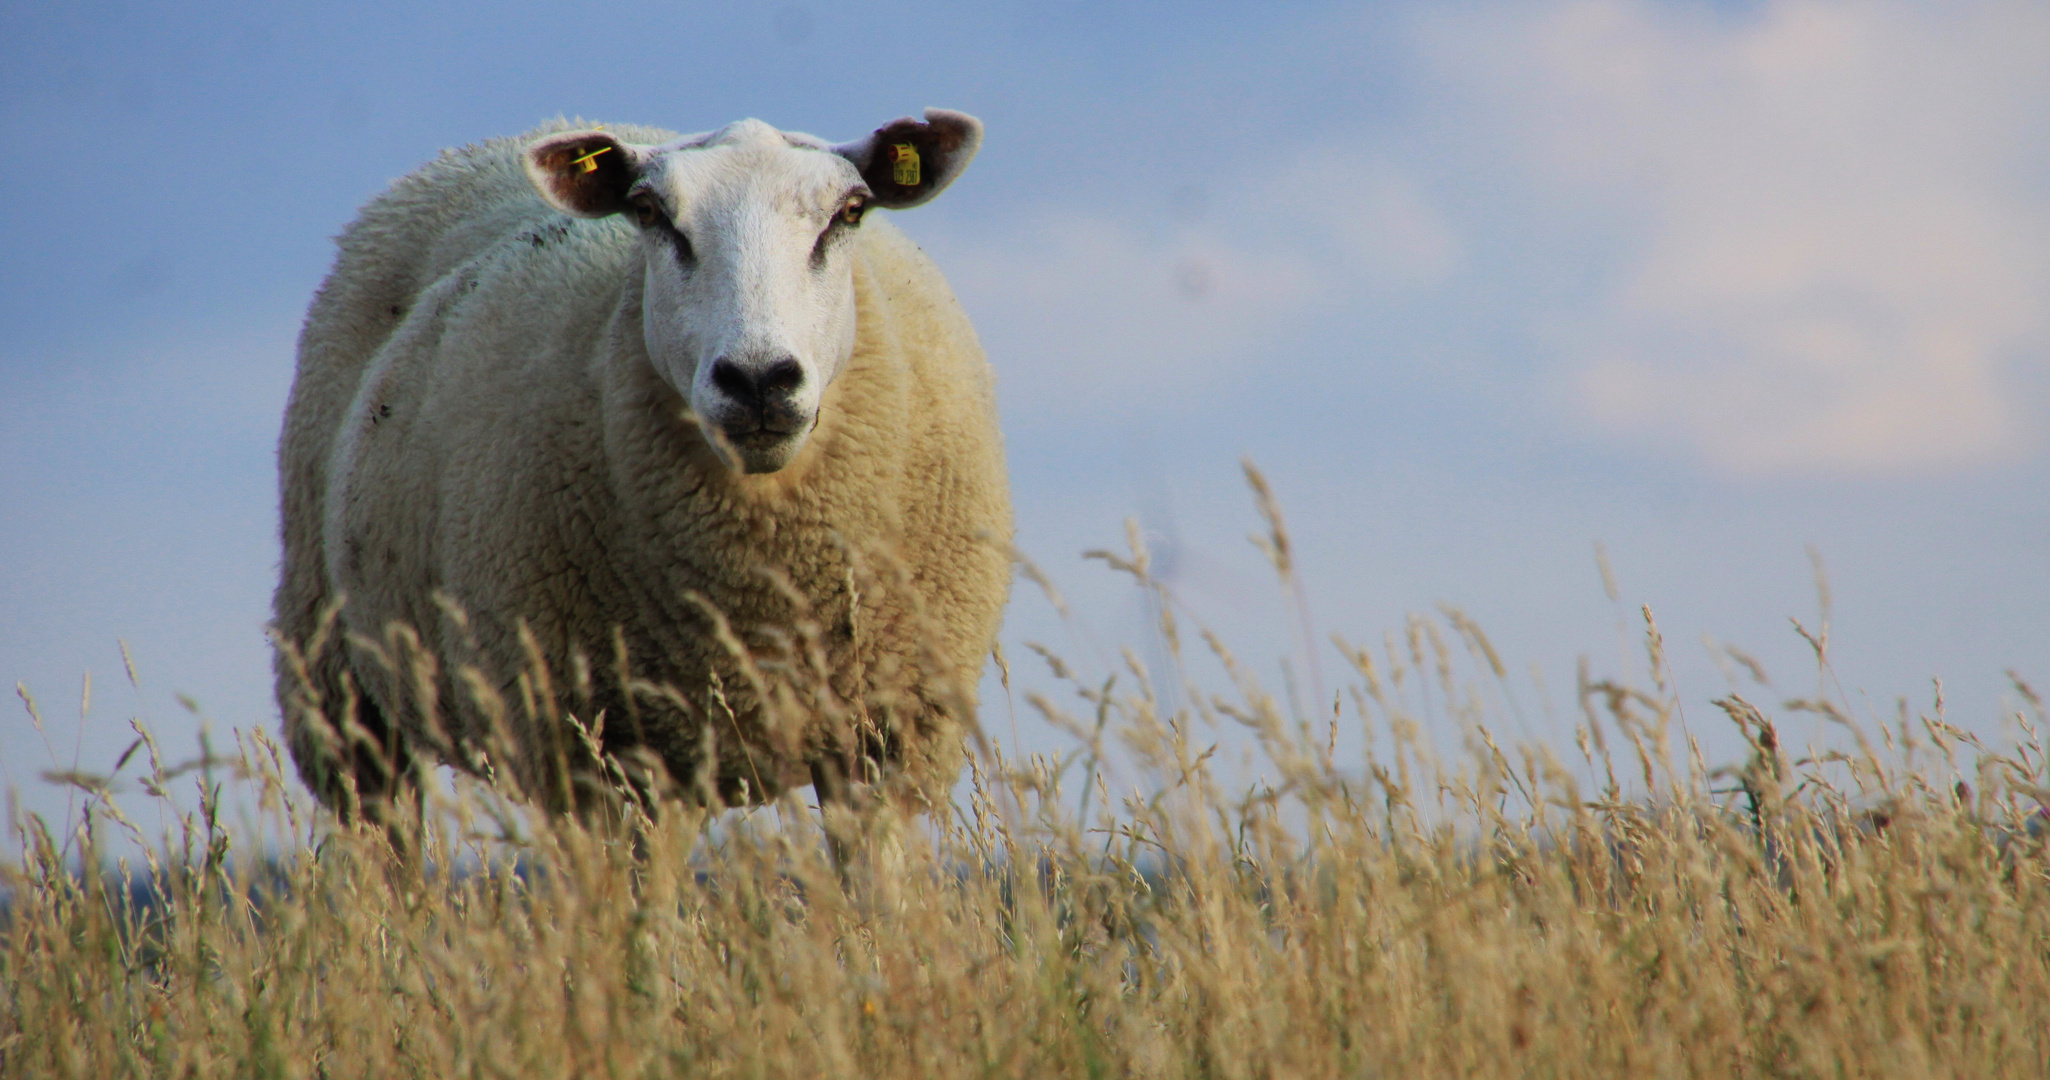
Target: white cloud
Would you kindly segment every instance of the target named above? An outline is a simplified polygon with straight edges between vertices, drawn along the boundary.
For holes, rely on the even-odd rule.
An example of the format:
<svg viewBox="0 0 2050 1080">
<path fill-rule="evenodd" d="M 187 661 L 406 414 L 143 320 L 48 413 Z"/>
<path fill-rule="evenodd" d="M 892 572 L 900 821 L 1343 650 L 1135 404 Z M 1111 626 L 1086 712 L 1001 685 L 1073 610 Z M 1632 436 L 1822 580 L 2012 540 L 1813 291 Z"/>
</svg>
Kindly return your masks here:
<svg viewBox="0 0 2050 1080">
<path fill-rule="evenodd" d="M 1571 359 L 1563 382 L 1582 413 L 1607 430 L 1681 445 L 1728 472 L 1924 469 L 1992 462 L 2017 455 L 2039 437 L 2015 374 L 2050 354 L 2050 125 L 2050 8 L 2030 2 L 1932 6 L 1814 0 L 1776 0 L 1741 18 L 1637 0 L 1582 0 L 1501 16 L 1436 21 L 1426 35 L 1439 72 L 1472 94 L 1489 120 L 1519 148 L 1518 166 L 1548 194 L 1623 227 L 1625 254 L 1592 303 L 1547 317 L 1547 336 Z"/>
</svg>

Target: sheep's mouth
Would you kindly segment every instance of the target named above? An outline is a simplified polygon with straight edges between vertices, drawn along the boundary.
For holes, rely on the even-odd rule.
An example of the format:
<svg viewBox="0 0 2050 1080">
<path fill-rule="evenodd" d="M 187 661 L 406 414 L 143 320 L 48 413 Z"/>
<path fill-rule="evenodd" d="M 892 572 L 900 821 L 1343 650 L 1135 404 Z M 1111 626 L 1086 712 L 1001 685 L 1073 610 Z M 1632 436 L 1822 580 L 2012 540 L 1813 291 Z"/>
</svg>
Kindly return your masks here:
<svg viewBox="0 0 2050 1080">
<path fill-rule="evenodd" d="M 722 432 L 728 440 L 736 445 L 769 445 L 809 432 L 812 426 L 811 419 L 793 416 L 788 418 L 756 419 L 740 422 L 731 422 L 721 425 Z"/>
<path fill-rule="evenodd" d="M 789 423 L 724 424 L 719 427 L 720 441 L 724 444 L 722 455 L 742 471 L 751 474 L 774 472 L 789 464 L 807 439 L 811 425 L 808 417 Z"/>
<path fill-rule="evenodd" d="M 717 415 L 718 426 L 725 437 L 735 443 L 769 443 L 808 432 L 815 421 L 815 414 L 780 402 L 765 404 L 739 403 L 729 402 Z"/>
<path fill-rule="evenodd" d="M 795 408 L 786 402 L 759 403 L 729 401 L 697 414 L 697 420 L 706 440 L 729 467 L 751 474 L 777 471 L 793 460 L 818 422 L 817 410 Z"/>
</svg>

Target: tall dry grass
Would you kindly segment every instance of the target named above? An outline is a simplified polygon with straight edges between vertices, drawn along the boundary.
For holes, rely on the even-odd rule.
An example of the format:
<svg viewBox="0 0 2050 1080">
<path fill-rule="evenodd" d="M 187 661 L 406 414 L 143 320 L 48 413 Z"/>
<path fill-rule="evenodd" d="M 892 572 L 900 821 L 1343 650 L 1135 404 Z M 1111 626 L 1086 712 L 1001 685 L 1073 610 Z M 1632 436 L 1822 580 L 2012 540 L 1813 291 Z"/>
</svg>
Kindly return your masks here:
<svg viewBox="0 0 2050 1080">
<path fill-rule="evenodd" d="M 1749 743 L 1749 760 L 1712 770 L 1677 732 L 1654 627 L 1644 687 L 1581 679 L 1579 741 L 1570 767 L 1545 746 L 1503 747 L 1480 685 L 1502 673 L 1485 636 L 1459 615 L 1412 622 L 1386 650 L 1343 648 L 1353 667 L 1338 710 L 1309 715 L 1280 703 L 1212 635 L 1184 627 L 1139 547 L 1107 558 L 1159 601 L 1171 672 L 1150 672 L 1129 654 L 1117 680 L 1088 679 L 1045 657 L 1081 708 L 1033 695 L 1042 717 L 1076 733 L 1074 754 L 1009 761 L 993 749 L 977 757 L 965 799 L 926 820 L 877 804 L 841 829 L 852 857 L 836 869 L 815 811 L 792 800 L 742 816 L 667 805 L 656 820 L 595 827 L 533 813 L 476 783 L 434 790 L 414 860 L 392 859 L 382 833 L 337 829 L 310 814 L 277 746 L 260 731 L 240 734 L 235 751 L 185 773 L 146 743 L 130 768 L 145 789 L 200 782 L 204 797 L 168 837 L 147 837 L 101 797 L 68 835 L 22 821 L 26 858 L 7 867 L 0 930 L 0 1075 L 81 1077 L 986 1076 L 2039 1077 L 2050 1074 L 2050 880 L 2042 830 L 2041 705 L 2020 681 L 2024 744 L 1997 755 L 1932 715 L 1864 731 L 1828 700 L 1792 703 L 1841 722 L 1855 751 L 1803 758 L 1780 746 L 1773 709 L 1733 697 L 1718 703 Z M 1441 758 L 1423 732 L 1421 694 L 1463 727 L 1464 751 Z M 1222 728 L 1242 729 L 1258 747 L 1260 781 L 1212 756 Z M 1182 639 L 1197 638 L 1227 687 L 1192 685 Z M 104 867 L 99 853 L 120 832 L 143 850 L 139 868 Z M 1269 553 L 1292 591 L 1294 572 L 1278 512 L 1269 510 Z M 1117 797 L 1100 766 L 1114 750 L 1137 793 Z M 259 809 L 232 828 L 220 807 L 235 786 Z"/>
</svg>

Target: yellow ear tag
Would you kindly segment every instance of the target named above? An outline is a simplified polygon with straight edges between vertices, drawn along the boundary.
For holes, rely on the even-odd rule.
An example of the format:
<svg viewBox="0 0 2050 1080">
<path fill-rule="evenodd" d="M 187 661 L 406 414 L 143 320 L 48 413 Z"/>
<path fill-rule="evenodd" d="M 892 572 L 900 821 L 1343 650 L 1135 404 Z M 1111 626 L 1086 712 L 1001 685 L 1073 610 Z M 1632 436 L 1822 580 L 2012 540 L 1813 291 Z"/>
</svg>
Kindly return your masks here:
<svg viewBox="0 0 2050 1080">
<path fill-rule="evenodd" d="M 578 166 L 581 173 L 595 172 L 598 167 L 595 159 L 613 148 L 609 146 L 602 146 L 590 153 L 578 158 L 574 159 L 572 163 Z"/>
<path fill-rule="evenodd" d="M 921 164 L 919 155 L 915 147 L 907 142 L 892 145 L 893 163 L 893 179 L 896 184 L 909 187 L 919 185 L 921 178 Z"/>
</svg>

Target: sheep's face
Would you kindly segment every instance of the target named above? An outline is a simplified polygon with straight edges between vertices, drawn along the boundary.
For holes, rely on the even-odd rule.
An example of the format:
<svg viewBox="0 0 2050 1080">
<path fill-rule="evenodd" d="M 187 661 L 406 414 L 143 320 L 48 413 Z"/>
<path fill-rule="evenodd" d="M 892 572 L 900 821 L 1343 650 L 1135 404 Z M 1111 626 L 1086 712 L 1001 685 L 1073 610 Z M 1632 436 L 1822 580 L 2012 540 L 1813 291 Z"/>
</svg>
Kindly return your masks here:
<svg viewBox="0 0 2050 1080">
<path fill-rule="evenodd" d="M 707 438 L 729 464 L 751 474 L 777 471 L 795 458 L 815 425 L 825 388 L 847 364 L 854 347 L 857 317 L 853 281 L 853 247 L 864 216 L 874 206 L 903 207 L 925 202 L 959 174 L 979 144 L 980 123 L 960 114 L 929 109 L 926 122 L 897 120 L 862 142 L 837 146 L 747 119 L 717 132 L 652 147 L 620 142 L 602 131 L 572 132 L 538 139 L 527 151 L 527 168 L 544 198 L 566 212 L 591 217 L 624 212 L 638 224 L 644 259 L 642 335 L 655 368 L 686 398 Z"/>
</svg>

